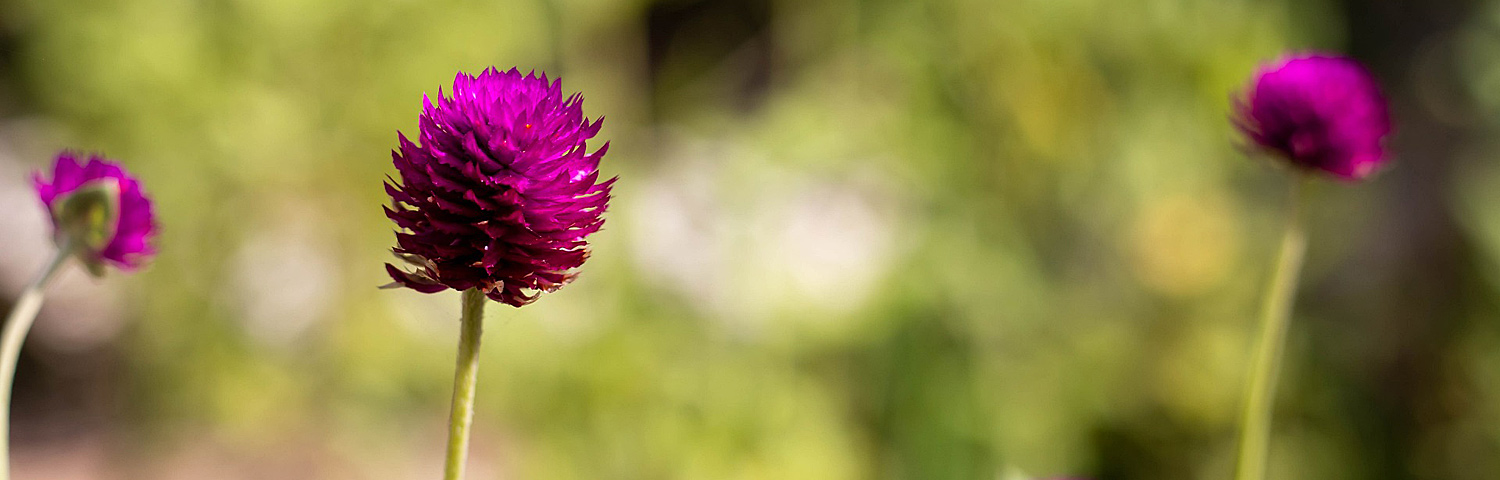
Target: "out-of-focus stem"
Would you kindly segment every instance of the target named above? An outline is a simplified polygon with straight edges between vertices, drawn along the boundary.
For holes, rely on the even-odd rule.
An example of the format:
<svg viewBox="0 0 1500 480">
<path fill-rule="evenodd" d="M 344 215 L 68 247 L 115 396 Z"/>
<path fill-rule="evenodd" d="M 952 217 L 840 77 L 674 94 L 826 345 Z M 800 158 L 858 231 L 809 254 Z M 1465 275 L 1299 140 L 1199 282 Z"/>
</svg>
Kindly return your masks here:
<svg viewBox="0 0 1500 480">
<path fill-rule="evenodd" d="M 1300 270 L 1306 246 L 1306 237 L 1301 225 L 1300 214 L 1305 179 L 1294 179 L 1291 189 L 1285 228 L 1273 272 L 1263 298 L 1259 334 L 1247 383 L 1235 480 L 1264 480 L 1266 471 L 1274 400 L 1281 359 Z"/>
<path fill-rule="evenodd" d="M 71 246 L 66 242 L 61 245 L 36 279 L 21 292 L 0 333 L 0 480 L 8 480 L 10 476 L 9 430 L 10 406 L 15 373 L 22 345 L 42 305 L 45 288 L 71 255 Z"/>
</svg>

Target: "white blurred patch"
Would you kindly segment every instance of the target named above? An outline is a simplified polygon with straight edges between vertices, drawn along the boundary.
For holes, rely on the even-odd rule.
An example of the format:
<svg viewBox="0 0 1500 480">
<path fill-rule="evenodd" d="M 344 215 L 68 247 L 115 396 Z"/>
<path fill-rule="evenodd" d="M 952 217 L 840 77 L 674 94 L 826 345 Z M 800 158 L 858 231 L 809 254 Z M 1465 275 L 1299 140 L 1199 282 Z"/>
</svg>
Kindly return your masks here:
<svg viewBox="0 0 1500 480">
<path fill-rule="evenodd" d="M 283 208 L 275 217 L 276 221 L 255 230 L 234 256 L 231 278 L 236 303 L 247 332 L 252 338 L 272 347 L 285 347 L 302 337 L 312 326 L 327 319 L 334 301 L 329 297 L 340 291 L 337 264 L 332 258 L 338 252 L 327 245 L 332 233 L 319 230 L 320 226 L 333 224 L 319 219 L 305 209 Z"/>
<path fill-rule="evenodd" d="M 697 307 L 713 312 L 726 313 L 733 308 L 729 294 L 728 250 L 733 246 L 736 222 L 731 212 L 722 206 L 717 184 L 717 173 L 709 162 L 699 162 L 666 169 L 665 174 L 640 181 L 643 187 L 627 206 L 632 224 L 634 256 L 645 271 L 688 297 Z"/>
<path fill-rule="evenodd" d="M 642 188 L 626 198 L 635 259 L 646 274 L 686 297 L 690 303 L 732 326 L 755 333 L 774 317 L 795 317 L 810 312 L 821 319 L 852 311 L 867 302 L 895 259 L 898 216 L 890 202 L 879 199 L 881 190 L 866 178 L 820 178 L 775 165 L 744 150 L 720 144 L 688 144 L 658 175 L 638 181 Z"/>
<path fill-rule="evenodd" d="M 33 280 L 38 271 L 44 266 L 53 248 L 49 235 L 50 226 L 43 208 L 27 180 L 30 174 L 6 151 L 0 148 L 0 211 L 5 212 L 0 217 L 0 262 L 0 285 L 11 297 Z"/>
<path fill-rule="evenodd" d="M 32 340 L 53 350 L 69 352 L 89 350 L 109 343 L 116 339 L 125 326 L 123 295 L 110 277 L 120 275 L 112 270 L 102 279 L 91 278 L 82 268 L 74 264 L 66 267 L 49 290 L 46 302 L 33 329 Z"/>
<path fill-rule="evenodd" d="M 28 158 L 19 152 L 26 149 L 19 142 L 30 137 L 40 126 L 24 122 L 12 121 L 0 124 L 0 213 L 0 276 L 0 286 L 8 296 L 12 296 L 32 281 L 38 270 L 44 266 L 53 248 L 49 235 L 50 227 L 45 211 L 30 184 L 31 173 L 51 160 L 46 158 Z"/>
<path fill-rule="evenodd" d="M 781 260 L 757 265 L 768 270 L 756 273 L 763 276 L 786 279 L 789 290 L 785 294 L 841 312 L 848 312 L 867 301 L 877 281 L 889 267 L 893 250 L 894 222 L 890 215 L 883 215 L 865 194 L 846 184 L 823 183 L 800 186 L 779 205 L 769 202 L 759 216 L 750 244 L 761 251 L 755 256 Z"/>
</svg>

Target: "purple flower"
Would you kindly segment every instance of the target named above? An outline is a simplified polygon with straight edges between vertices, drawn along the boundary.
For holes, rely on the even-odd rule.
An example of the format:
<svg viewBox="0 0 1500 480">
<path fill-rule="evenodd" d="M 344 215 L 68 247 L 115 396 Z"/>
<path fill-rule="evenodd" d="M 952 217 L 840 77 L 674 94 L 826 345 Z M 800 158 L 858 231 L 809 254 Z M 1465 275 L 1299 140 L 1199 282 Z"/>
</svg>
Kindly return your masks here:
<svg viewBox="0 0 1500 480">
<path fill-rule="evenodd" d="M 1388 159 L 1384 140 L 1391 130 L 1387 104 L 1372 76 L 1352 59 L 1337 56 L 1310 54 L 1286 58 L 1271 66 L 1263 66 L 1242 99 L 1236 102 L 1235 125 L 1251 140 L 1261 148 L 1285 158 L 1293 165 L 1306 170 L 1320 170 L 1346 180 L 1359 180 L 1372 172 Z"/>
<path fill-rule="evenodd" d="M 60 240 L 67 235 L 65 226 L 69 221 L 63 207 L 70 198 L 82 192 L 104 191 L 117 196 L 106 200 L 114 211 L 100 219 L 113 221 L 113 225 L 103 225 L 99 232 L 103 237 L 87 241 L 80 239 L 71 239 L 70 248 L 74 248 L 88 266 L 95 271 L 103 260 L 125 271 L 136 269 L 155 252 L 151 242 L 157 230 L 150 200 L 143 193 L 137 180 L 118 165 L 98 155 L 90 155 L 86 164 L 81 164 L 73 153 L 64 151 L 57 155 L 50 182 L 39 171 L 33 175 L 33 183 L 40 199 L 47 208 L 54 227 L 54 236 Z"/>
<path fill-rule="evenodd" d="M 599 182 L 598 165 L 609 144 L 589 154 L 585 143 L 599 132 L 603 118 L 591 121 L 583 116 L 581 95 L 563 96 L 560 81 L 491 68 L 474 77 L 461 73 L 456 76 L 450 98 L 439 91 L 436 103 L 424 96 L 424 109 L 419 119 L 419 146 L 400 134 L 400 147 L 392 155 L 402 180 L 385 183 L 393 204 L 384 211 L 398 226 L 396 255 L 416 268 L 408 272 L 387 263 L 387 271 L 397 284 L 425 293 L 479 288 L 491 299 L 517 307 L 535 301 L 538 292 L 553 291 L 572 280 L 590 252 L 585 237 L 601 229 L 614 178 Z"/>
</svg>

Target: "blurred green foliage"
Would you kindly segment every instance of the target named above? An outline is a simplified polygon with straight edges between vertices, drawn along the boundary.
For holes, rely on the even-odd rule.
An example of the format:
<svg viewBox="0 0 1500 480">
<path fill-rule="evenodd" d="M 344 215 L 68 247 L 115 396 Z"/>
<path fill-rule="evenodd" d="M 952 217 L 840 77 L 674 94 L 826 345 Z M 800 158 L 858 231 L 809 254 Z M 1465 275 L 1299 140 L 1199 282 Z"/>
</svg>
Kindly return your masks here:
<svg viewBox="0 0 1500 480">
<path fill-rule="evenodd" d="M 1284 174 L 1240 150 L 1227 118 L 1231 99 L 1258 64 L 1289 49 L 1349 47 L 1348 6 L 1329 2 L 1221 0 L 763 0 L 707 1 L 3 0 L 0 11 L 0 161 L 36 168 L 63 146 L 103 151 L 137 172 L 158 203 L 161 254 L 143 275 L 105 280 L 124 291 L 124 330 L 86 352 L 32 345 L 33 365 L 67 364 L 117 373 L 83 402 L 103 411 L 104 465 L 91 478 L 429 478 L 439 470 L 459 295 L 377 290 L 394 236 L 380 208 L 397 130 L 413 132 L 423 95 L 487 66 L 544 70 L 586 96 L 585 113 L 605 117 L 606 173 L 621 177 L 608 221 L 578 282 L 524 309 L 491 306 L 480 382 L 473 478 L 580 479 L 1004 479 L 1059 475 L 1153 479 L 1228 478 L 1252 316 L 1274 242 Z M 1319 185 L 1307 284 L 1293 329 L 1271 469 L 1278 479 L 1487 478 L 1500 467 L 1500 333 L 1493 324 L 1500 236 L 1491 140 L 1460 150 L 1453 191 L 1404 189 L 1427 153 L 1403 151 L 1395 169 L 1359 188 Z M 1429 271 L 1473 293 L 1438 320 L 1408 314 L 1388 323 L 1362 322 L 1411 293 L 1386 247 L 1421 252 L 1421 243 L 1382 240 L 1426 227 L 1388 221 L 1412 192 L 1431 196 L 1462 229 L 1464 271 Z M 1398 114 L 1456 104 L 1458 123 L 1493 133 L 1500 54 L 1500 8 L 1446 31 L 1435 48 L 1459 65 L 1455 91 L 1391 77 Z M 1405 388 L 1402 374 L 1435 376 L 1417 404 L 1384 401 L 1379 385 Z M 1433 345 L 1411 371 L 1378 370 L 1403 351 L 1403 337 Z M 1439 322 L 1446 336 L 1402 337 L 1409 322 Z M 76 456 L 65 434 L 39 446 Z M 23 414 L 68 413 L 70 406 L 33 404 Z M 35 365 L 23 378 L 57 374 Z"/>
</svg>

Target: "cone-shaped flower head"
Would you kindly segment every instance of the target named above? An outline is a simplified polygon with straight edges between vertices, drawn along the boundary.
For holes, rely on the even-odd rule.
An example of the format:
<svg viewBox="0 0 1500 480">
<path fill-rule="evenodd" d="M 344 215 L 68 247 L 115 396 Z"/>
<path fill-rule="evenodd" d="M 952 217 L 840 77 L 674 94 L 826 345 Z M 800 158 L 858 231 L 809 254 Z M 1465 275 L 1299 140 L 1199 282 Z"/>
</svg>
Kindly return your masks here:
<svg viewBox="0 0 1500 480">
<path fill-rule="evenodd" d="M 387 271 L 396 283 L 425 293 L 480 288 L 490 298 L 517 307 L 535 300 L 538 292 L 552 291 L 569 282 L 589 255 L 586 237 L 600 229 L 614 179 L 599 182 L 598 165 L 609 144 L 590 154 L 585 143 L 599 132 L 603 118 L 591 121 L 583 116 L 581 95 L 563 96 L 560 81 L 490 68 L 476 77 L 461 73 L 455 78 L 451 95 L 426 99 L 419 123 L 419 145 L 402 136 L 392 159 L 402 179 L 385 184 L 393 204 L 384 211 L 399 227 L 395 254 L 415 268 L 409 272 L 387 263 Z"/>
<path fill-rule="evenodd" d="M 39 172 L 33 175 L 33 183 L 40 199 L 47 208 L 54 227 L 54 239 L 60 245 L 71 249 L 93 274 L 101 274 L 106 263 L 127 271 L 136 269 L 155 252 L 151 242 L 157 230 L 150 200 L 143 193 L 137 180 L 118 165 L 98 155 L 90 155 L 86 163 L 81 163 L 72 152 L 62 152 L 56 157 L 50 181 Z"/>
<path fill-rule="evenodd" d="M 1235 124 L 1257 146 L 1285 159 L 1300 169 L 1325 172 L 1343 180 L 1359 180 L 1372 172 L 1388 159 L 1384 140 L 1391 130 L 1387 104 L 1372 76 L 1354 60 L 1338 56 L 1311 54 L 1285 58 L 1271 65 L 1262 67 L 1242 98 L 1236 103 Z"/>
</svg>

